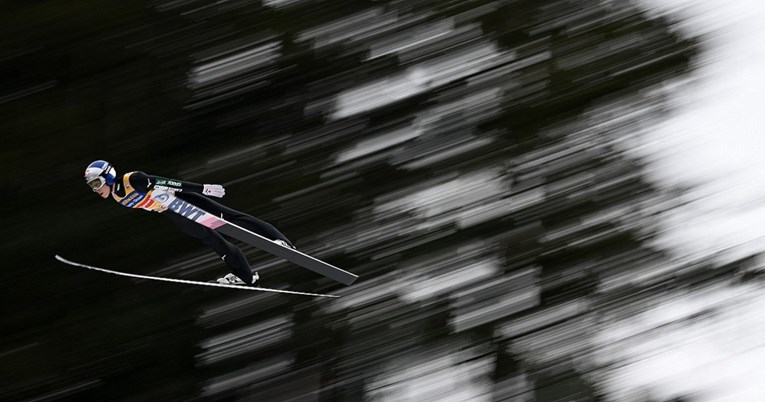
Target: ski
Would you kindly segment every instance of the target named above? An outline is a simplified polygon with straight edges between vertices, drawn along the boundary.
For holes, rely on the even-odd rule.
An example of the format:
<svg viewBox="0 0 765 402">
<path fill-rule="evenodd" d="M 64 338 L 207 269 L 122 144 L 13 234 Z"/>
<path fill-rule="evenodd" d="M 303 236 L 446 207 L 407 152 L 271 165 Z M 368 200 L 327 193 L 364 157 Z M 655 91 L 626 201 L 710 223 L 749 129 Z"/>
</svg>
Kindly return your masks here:
<svg viewBox="0 0 765 402">
<path fill-rule="evenodd" d="M 335 295 L 325 294 L 309 293 L 285 290 L 238 285 L 232 285 L 209 282 L 205 282 L 170 278 L 142 275 L 110 270 L 71 261 L 64 258 L 59 255 L 55 255 L 56 259 L 61 262 L 72 266 L 84 268 L 110 274 L 135 278 L 151 280 L 178 283 L 214 287 L 230 288 L 246 290 L 288 294 L 306 296 L 335 298 L 340 296 Z"/>
<path fill-rule="evenodd" d="M 171 211 L 195 222 L 267 252 L 287 260 L 321 275 L 346 285 L 352 284 L 358 276 L 294 249 L 280 245 L 249 230 L 218 217 L 198 207 L 167 192 L 153 198 Z"/>
</svg>

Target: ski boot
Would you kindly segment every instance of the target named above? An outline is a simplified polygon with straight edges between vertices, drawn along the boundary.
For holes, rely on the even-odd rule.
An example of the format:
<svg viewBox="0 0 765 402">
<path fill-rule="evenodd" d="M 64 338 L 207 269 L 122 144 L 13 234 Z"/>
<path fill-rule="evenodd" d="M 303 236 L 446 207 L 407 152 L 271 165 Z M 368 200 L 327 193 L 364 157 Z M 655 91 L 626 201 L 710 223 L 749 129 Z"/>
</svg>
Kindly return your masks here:
<svg viewBox="0 0 765 402">
<path fill-rule="evenodd" d="M 230 285 L 251 286 L 258 286 L 259 282 L 259 275 L 257 272 L 253 272 L 253 279 L 251 284 L 247 284 L 238 277 L 232 273 L 227 274 L 223 277 L 219 278 L 215 281 L 217 283 Z"/>
<path fill-rule="evenodd" d="M 291 245 L 286 241 L 281 239 L 275 239 L 277 240 L 273 240 L 273 242 L 287 248 L 295 249 L 295 247 Z"/>
</svg>

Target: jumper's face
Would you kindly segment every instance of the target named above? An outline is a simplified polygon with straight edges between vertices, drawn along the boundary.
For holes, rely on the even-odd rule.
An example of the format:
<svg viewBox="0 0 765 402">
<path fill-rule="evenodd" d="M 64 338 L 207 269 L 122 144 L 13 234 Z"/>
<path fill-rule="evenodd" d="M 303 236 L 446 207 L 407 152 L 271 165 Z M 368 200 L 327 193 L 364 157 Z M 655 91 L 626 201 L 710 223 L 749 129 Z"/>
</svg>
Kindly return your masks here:
<svg viewBox="0 0 765 402">
<path fill-rule="evenodd" d="M 97 190 L 95 190 L 96 193 L 103 198 L 108 198 L 109 195 L 111 190 L 111 186 L 107 185 L 103 185 L 102 187 Z"/>
<path fill-rule="evenodd" d="M 103 176 L 98 176 L 93 179 L 85 182 L 94 192 L 98 194 L 103 198 L 107 198 L 110 193 L 111 186 L 106 184 L 106 180 Z M 88 176 L 88 172 L 86 169 L 86 181 Z"/>
</svg>

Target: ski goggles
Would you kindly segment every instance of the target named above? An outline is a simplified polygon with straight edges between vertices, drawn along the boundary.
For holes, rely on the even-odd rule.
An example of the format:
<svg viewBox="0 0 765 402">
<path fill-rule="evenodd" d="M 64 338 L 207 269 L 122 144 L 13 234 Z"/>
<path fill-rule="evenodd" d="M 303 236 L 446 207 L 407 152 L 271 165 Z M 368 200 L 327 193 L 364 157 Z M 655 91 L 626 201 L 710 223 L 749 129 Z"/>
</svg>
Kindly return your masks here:
<svg viewBox="0 0 765 402">
<path fill-rule="evenodd" d="M 98 192 L 106 183 L 106 181 L 103 177 L 99 176 L 89 181 L 87 181 L 87 185 L 95 192 Z"/>
</svg>

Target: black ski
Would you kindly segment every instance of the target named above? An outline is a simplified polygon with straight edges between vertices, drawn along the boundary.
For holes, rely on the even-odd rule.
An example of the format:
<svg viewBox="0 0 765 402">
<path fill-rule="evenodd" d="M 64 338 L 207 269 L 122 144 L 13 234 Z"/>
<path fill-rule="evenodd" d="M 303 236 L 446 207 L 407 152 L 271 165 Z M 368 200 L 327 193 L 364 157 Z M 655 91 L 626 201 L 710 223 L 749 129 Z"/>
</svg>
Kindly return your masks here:
<svg viewBox="0 0 765 402">
<path fill-rule="evenodd" d="M 239 240 L 265 251 L 294 263 L 304 268 L 346 285 L 352 284 L 358 276 L 313 257 L 294 249 L 283 246 L 255 233 L 207 212 L 182 199 L 176 197 L 169 193 L 154 197 L 157 201 L 166 206 L 169 210 L 195 222 L 215 230 L 223 234 Z"/>
</svg>

